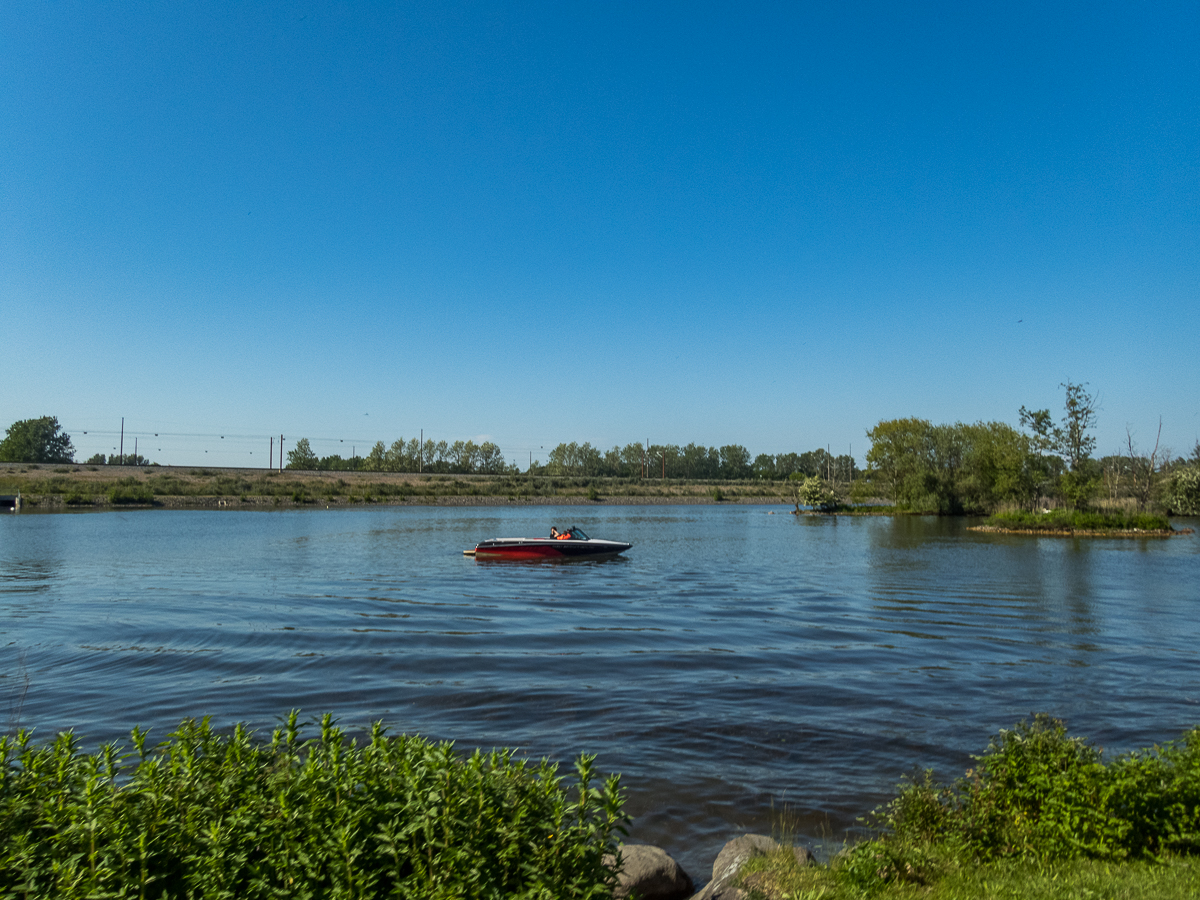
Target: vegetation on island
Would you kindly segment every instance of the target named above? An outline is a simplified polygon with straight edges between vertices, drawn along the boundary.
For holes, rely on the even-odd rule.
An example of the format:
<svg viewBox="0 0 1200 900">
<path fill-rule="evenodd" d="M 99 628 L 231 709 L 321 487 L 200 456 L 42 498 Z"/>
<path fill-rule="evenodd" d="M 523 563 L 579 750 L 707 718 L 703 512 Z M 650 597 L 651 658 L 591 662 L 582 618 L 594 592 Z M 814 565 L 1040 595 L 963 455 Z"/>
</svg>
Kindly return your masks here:
<svg viewBox="0 0 1200 900">
<path fill-rule="evenodd" d="M 855 487 L 860 494 L 890 498 L 898 510 L 926 514 L 1000 514 L 991 524 L 1022 530 L 1108 530 L 1169 528 L 1162 514 L 1200 515 L 1200 443 L 1188 459 L 1176 459 L 1157 443 L 1149 454 L 1139 451 L 1129 430 L 1125 451 L 1095 460 L 1096 438 L 1090 433 L 1095 423 L 1097 400 L 1082 385 L 1066 382 L 1063 417 L 1056 422 L 1048 409 L 1019 411 L 1021 430 L 1001 421 L 936 425 L 917 417 L 879 422 L 869 433 L 868 468 Z M 1033 523 L 1042 510 L 1050 510 L 1044 522 Z M 1145 515 L 1159 513 L 1156 527 Z"/>
<path fill-rule="evenodd" d="M 1154 513 L 1105 512 L 1063 509 L 1056 509 L 1043 512 L 1031 512 L 1020 510 L 999 513 L 988 518 L 986 526 L 1000 529 L 1054 533 L 1063 532 L 1167 532 L 1172 529 L 1167 516 Z"/>
<path fill-rule="evenodd" d="M 846 849 L 826 867 L 799 868 L 792 853 L 785 851 L 752 861 L 743 871 L 743 884 L 767 899 L 819 897 L 829 900 L 864 897 L 1076 897 L 1083 896 L 1190 897 L 1200 878 L 1200 729 L 1190 729 L 1178 741 L 1104 760 L 1102 752 L 1083 739 L 1069 735 L 1063 722 L 1040 714 L 996 735 L 966 775 L 949 785 L 936 781 L 932 770 L 901 784 L 897 796 L 863 821 L 875 835 Z M 1113 883 L 1127 886 L 1124 892 L 1110 893 Z M 1108 888 L 1090 894 L 1096 884 Z"/>
<path fill-rule="evenodd" d="M 217 733 L 207 721 L 186 720 L 162 744 L 150 745 L 145 731 L 134 728 L 130 750 L 108 743 L 94 753 L 83 753 L 74 734 L 62 733 L 51 743 L 35 744 L 26 730 L 0 739 L 0 897 L 276 898 L 441 898 L 460 897 L 609 898 L 616 878 L 604 864 L 627 823 L 618 775 L 598 782 L 592 756 L 579 756 L 570 786 L 550 761 L 530 764 L 507 750 L 458 754 L 450 743 L 433 743 L 416 736 L 389 736 L 378 723 L 363 740 L 353 740 L 326 715 L 315 738 L 306 738 L 295 711 L 264 743 L 240 725 L 229 734 Z"/>
</svg>

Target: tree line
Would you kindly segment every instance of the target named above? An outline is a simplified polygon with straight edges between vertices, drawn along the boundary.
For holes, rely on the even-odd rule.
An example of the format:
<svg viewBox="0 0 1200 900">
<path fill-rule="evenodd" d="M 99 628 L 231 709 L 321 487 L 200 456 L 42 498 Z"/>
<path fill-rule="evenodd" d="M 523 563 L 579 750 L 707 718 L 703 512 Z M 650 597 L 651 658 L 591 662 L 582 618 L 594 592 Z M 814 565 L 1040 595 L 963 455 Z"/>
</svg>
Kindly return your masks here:
<svg viewBox="0 0 1200 900">
<path fill-rule="evenodd" d="M 532 462 L 525 474 L 550 476 L 794 481 L 798 502 L 830 508 L 847 501 L 888 500 L 901 510 L 926 513 L 983 514 L 1008 506 L 1029 509 L 1051 503 L 1082 509 L 1099 500 L 1134 502 L 1141 511 L 1154 508 L 1174 514 L 1200 515 L 1200 441 L 1188 457 L 1176 457 L 1156 439 L 1153 449 L 1139 450 L 1130 431 L 1123 451 L 1094 459 L 1096 399 L 1084 386 L 1066 382 L 1062 417 L 1057 419 L 1047 410 L 1018 409 L 1020 428 L 1001 422 L 939 424 L 913 417 L 881 421 L 868 431 L 867 469 L 860 470 L 850 455 L 834 455 L 826 449 L 751 456 L 746 447 L 630 443 L 604 451 L 587 443 L 559 443 L 544 462 Z M 378 441 L 366 457 L 317 456 L 303 437 L 286 456 L 288 469 L 502 475 L 522 474 L 518 466 L 506 461 L 499 446 L 492 442 L 397 439 L 390 446 Z M 74 463 L 74 447 L 54 416 L 13 422 L 0 444 L 0 462 Z M 86 462 L 93 465 L 151 465 L 144 457 L 96 454 Z"/>
<path fill-rule="evenodd" d="M 1082 385 L 1066 382 L 1063 415 L 1057 422 L 1048 409 L 1018 411 L 1021 430 L 1003 422 L 936 424 L 915 417 L 881 421 L 866 434 L 872 444 L 866 456 L 868 467 L 856 489 L 858 497 L 874 495 L 891 500 L 899 509 L 916 512 L 950 514 L 985 514 L 1006 506 L 1032 509 L 1051 503 L 1084 510 L 1103 495 L 1110 500 L 1132 500 L 1141 511 L 1154 507 L 1179 514 L 1200 515 L 1200 441 L 1189 459 L 1175 459 L 1157 444 L 1152 452 L 1139 451 L 1129 431 L 1125 452 L 1094 459 L 1096 398 Z"/>
<path fill-rule="evenodd" d="M 783 480 L 798 474 L 826 477 L 832 480 L 851 480 L 859 470 L 850 455 L 834 456 L 825 448 L 800 453 L 760 454 L 752 458 L 746 447 L 734 444 L 717 447 L 708 447 L 691 443 L 685 445 L 632 443 L 605 451 L 586 443 L 571 442 L 558 444 L 549 454 L 546 464 L 534 464 L 530 470 L 533 474 L 635 478 L 670 478 L 694 480 L 733 480 L 756 479 Z"/>
<path fill-rule="evenodd" d="M 353 456 L 347 459 L 334 455 L 318 458 L 307 438 L 301 438 L 287 455 L 286 468 L 306 470 L 394 472 L 442 474 L 485 474 L 492 475 L 519 474 L 519 468 L 506 462 L 500 447 L 491 441 L 477 444 L 470 440 L 453 442 L 399 438 L 389 446 L 382 441 L 376 442 L 366 457 Z"/>
<path fill-rule="evenodd" d="M 685 446 L 632 443 L 604 451 L 588 443 L 572 442 L 559 444 L 551 450 L 545 463 L 531 461 L 524 474 L 548 476 L 687 479 L 691 480 L 786 479 L 795 474 L 822 477 L 832 480 L 850 480 L 861 471 L 849 455 L 833 456 L 826 448 L 800 453 L 760 454 L 752 459 L 745 446 L 706 447 L 692 443 Z M 307 439 L 301 438 L 287 455 L 287 469 L 380 471 L 443 474 L 522 474 L 519 466 L 506 462 L 498 445 L 488 441 L 478 445 L 471 441 L 398 440 L 388 446 L 378 441 L 366 457 L 317 456 Z"/>
</svg>

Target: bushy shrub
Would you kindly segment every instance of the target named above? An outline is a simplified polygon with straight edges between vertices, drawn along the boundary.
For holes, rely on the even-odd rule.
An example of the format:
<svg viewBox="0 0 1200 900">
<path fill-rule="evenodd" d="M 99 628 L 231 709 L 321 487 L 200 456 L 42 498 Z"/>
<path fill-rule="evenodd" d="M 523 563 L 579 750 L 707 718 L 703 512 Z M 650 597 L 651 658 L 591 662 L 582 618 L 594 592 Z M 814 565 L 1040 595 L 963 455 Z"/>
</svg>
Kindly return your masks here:
<svg viewBox="0 0 1200 900">
<path fill-rule="evenodd" d="M 794 489 L 797 502 L 805 505 L 815 510 L 828 511 L 836 509 L 839 504 L 839 498 L 834 486 L 819 476 L 808 476 Z"/>
<path fill-rule="evenodd" d="M 1163 504 L 1172 514 L 1193 516 L 1200 515 L 1200 463 L 1194 463 L 1179 469 L 1173 473 L 1165 488 L 1163 496 Z"/>
<path fill-rule="evenodd" d="M 997 735 L 972 770 L 950 787 L 937 784 L 928 771 L 921 780 L 902 784 L 898 797 L 872 815 L 881 836 L 855 846 L 836 866 L 841 878 L 867 892 L 892 882 L 929 882 L 952 860 L 969 863 L 1017 859 L 1045 862 L 1083 857 L 1096 859 L 1161 858 L 1164 853 L 1200 853 L 1200 727 L 1188 731 L 1180 741 L 1118 757 L 1105 765 L 1100 752 L 1083 739 L 1069 736 L 1062 722 L 1041 714 Z"/>
<path fill-rule="evenodd" d="M 295 712 L 264 744 L 239 725 L 228 737 L 214 732 L 207 721 L 185 720 L 166 742 L 148 751 L 145 732 L 134 728 L 132 754 L 108 744 L 92 755 L 80 752 L 77 738 L 66 732 L 49 745 L 34 746 L 27 731 L 0 740 L 0 895 L 53 897 L 140 896 L 161 898 L 452 897 L 600 898 L 611 896 L 614 878 L 603 864 L 625 822 L 617 775 L 595 788 L 592 756 L 578 758 L 573 797 L 551 763 L 528 765 L 506 751 L 459 756 L 449 743 L 434 744 L 417 737 L 388 737 L 378 723 L 364 743 L 353 742 L 325 716 L 318 739 L 304 741 Z"/>
<path fill-rule="evenodd" d="M 107 495 L 110 503 L 115 505 L 134 504 L 148 504 L 154 502 L 154 491 L 146 485 L 137 483 L 124 483 L 129 480 L 124 481 L 110 488 Z"/>
</svg>

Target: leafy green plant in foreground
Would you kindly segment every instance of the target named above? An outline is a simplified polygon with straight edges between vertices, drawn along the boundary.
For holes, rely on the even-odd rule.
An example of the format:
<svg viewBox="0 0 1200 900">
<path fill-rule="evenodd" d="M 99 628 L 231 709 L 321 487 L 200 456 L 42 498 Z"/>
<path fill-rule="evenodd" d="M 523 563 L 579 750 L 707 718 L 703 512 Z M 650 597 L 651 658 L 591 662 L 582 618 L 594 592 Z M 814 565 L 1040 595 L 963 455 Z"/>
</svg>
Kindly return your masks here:
<svg viewBox="0 0 1200 900">
<path fill-rule="evenodd" d="M 866 890 L 897 882 L 928 883 L 963 865 L 1015 859 L 1038 863 L 1084 858 L 1108 860 L 1149 859 L 1200 852 L 1200 728 L 1191 729 L 1177 742 L 1121 756 L 1105 765 L 1100 752 L 1082 739 L 1069 736 L 1061 722 L 1041 714 L 997 735 L 972 770 L 952 786 L 937 785 L 928 771 L 921 780 L 905 783 L 897 797 L 873 816 L 883 836 L 854 846 L 837 866 L 843 879 Z"/>
<path fill-rule="evenodd" d="M 148 898 L 463 897 L 592 898 L 610 897 L 614 878 L 603 865 L 625 823 L 618 775 L 596 788 L 592 756 L 578 758 L 573 795 L 565 789 L 553 763 L 527 764 L 505 751 L 460 756 L 449 743 L 435 744 L 414 736 L 389 737 L 378 723 L 364 743 L 353 742 L 326 715 L 317 738 L 304 741 L 295 711 L 265 744 L 239 725 L 226 737 L 214 731 L 207 721 L 185 720 L 165 743 L 147 749 L 146 732 L 133 729 L 131 754 L 107 744 L 94 754 L 83 753 L 75 736 L 64 732 L 52 744 L 34 745 L 28 732 L 0 739 L 0 896 L 61 897 L 127 896 Z"/>
</svg>

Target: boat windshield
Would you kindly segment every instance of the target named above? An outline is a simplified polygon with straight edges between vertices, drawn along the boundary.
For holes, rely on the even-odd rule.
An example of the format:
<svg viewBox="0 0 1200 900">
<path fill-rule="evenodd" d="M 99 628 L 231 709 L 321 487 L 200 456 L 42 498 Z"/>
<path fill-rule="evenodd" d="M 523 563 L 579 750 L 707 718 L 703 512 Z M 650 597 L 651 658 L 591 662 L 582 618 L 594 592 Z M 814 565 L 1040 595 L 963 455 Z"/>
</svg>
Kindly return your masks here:
<svg viewBox="0 0 1200 900">
<path fill-rule="evenodd" d="M 571 539 L 578 540 L 591 540 L 582 530 L 575 526 L 572 526 L 569 530 L 569 532 Z"/>
</svg>

